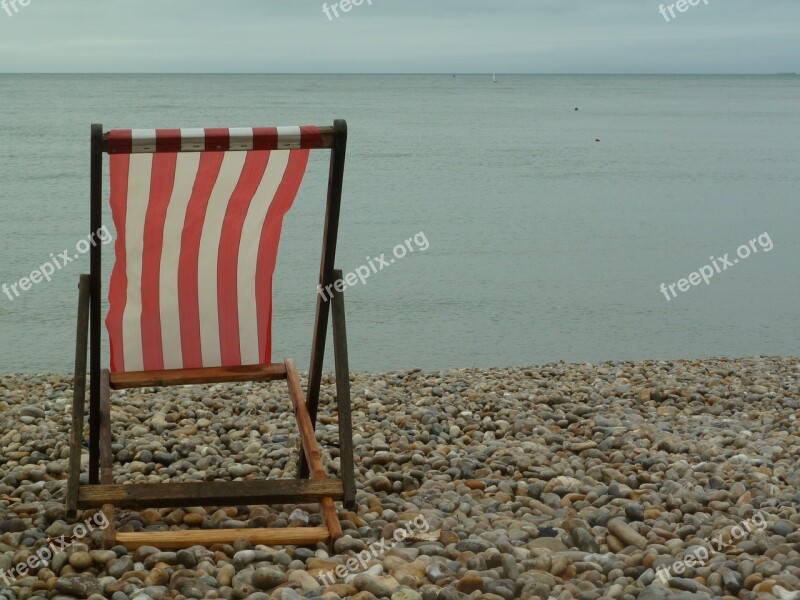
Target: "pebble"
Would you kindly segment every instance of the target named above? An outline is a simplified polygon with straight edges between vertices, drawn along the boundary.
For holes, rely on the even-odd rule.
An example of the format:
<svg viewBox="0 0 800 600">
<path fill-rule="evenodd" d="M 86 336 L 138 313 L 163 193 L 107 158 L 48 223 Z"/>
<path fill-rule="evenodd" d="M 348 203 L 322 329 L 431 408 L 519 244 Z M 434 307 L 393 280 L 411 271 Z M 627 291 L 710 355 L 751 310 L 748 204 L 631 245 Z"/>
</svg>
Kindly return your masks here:
<svg viewBox="0 0 800 600">
<path fill-rule="evenodd" d="M 800 600 L 800 469 L 800 365 L 796 358 L 754 358 L 558 364 L 496 369 L 454 369 L 438 372 L 410 371 L 352 375 L 358 507 L 350 513 L 339 508 L 345 535 L 334 546 L 267 548 L 239 539 L 235 543 L 178 550 L 150 547 L 101 550 L 94 535 L 16 579 L 14 597 L 142 599 L 201 598 L 269 600 L 298 598 L 424 600 L 487 599 L 606 600 L 720 598 Z M 295 476 L 298 439 L 285 385 L 278 381 L 115 392 L 115 478 L 118 483 Z M 0 376 L 0 436 L 4 463 L 0 481 L 0 568 L 5 571 L 23 561 L 49 537 L 72 535 L 63 510 L 63 491 L 68 463 L 70 377 L 51 374 Z M 314 505 L 119 510 L 116 527 L 121 531 L 165 531 L 171 528 L 316 526 L 322 521 Z M 337 430 L 331 382 L 325 375 L 317 432 L 331 476 L 338 474 Z M 669 587 L 655 573 L 701 551 L 721 534 L 727 544 L 723 552 L 673 574 Z M 339 567 L 346 570 L 323 583 L 319 575 Z M 764 530 L 743 525 L 760 514 Z M 369 551 L 368 569 L 353 557 Z"/>
<path fill-rule="evenodd" d="M 610 532 L 626 544 L 637 548 L 641 550 L 645 548 L 648 544 L 647 540 L 622 519 L 615 519 L 608 522 L 607 527 Z"/>
<path fill-rule="evenodd" d="M 394 578 L 386 576 L 371 575 L 365 574 L 359 574 L 354 578 L 353 583 L 360 592 L 368 592 L 377 598 L 390 597 L 399 586 L 399 584 Z"/>
<path fill-rule="evenodd" d="M 365 542 L 357 538 L 354 538 L 350 536 L 344 536 L 344 537 L 337 539 L 334 544 L 334 549 L 336 553 L 341 554 L 348 552 L 360 552 L 366 548 Z"/>
<path fill-rule="evenodd" d="M 93 564 L 93 559 L 90 553 L 85 551 L 78 551 L 80 552 L 75 552 L 70 555 L 68 561 L 70 565 L 76 569 L 81 570 L 89 568 Z"/>
<path fill-rule="evenodd" d="M 263 567 L 255 570 L 252 575 L 251 579 L 252 585 L 261 590 L 268 590 L 278 586 L 286 581 L 286 575 L 281 569 L 274 567 Z"/>
</svg>

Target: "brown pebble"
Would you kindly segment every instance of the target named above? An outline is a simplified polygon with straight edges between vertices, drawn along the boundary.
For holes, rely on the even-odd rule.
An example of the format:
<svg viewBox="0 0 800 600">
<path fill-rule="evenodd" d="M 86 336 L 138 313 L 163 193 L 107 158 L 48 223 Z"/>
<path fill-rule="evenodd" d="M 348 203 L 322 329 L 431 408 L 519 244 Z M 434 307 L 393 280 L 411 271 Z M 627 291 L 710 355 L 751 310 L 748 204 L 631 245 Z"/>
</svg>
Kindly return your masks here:
<svg viewBox="0 0 800 600">
<path fill-rule="evenodd" d="M 606 543 L 610 551 L 614 553 L 621 553 L 625 549 L 625 545 L 623 542 L 613 535 L 610 534 L 606 536 Z"/>
<path fill-rule="evenodd" d="M 441 531 L 440 533 L 439 540 L 442 544 L 446 546 L 450 544 L 456 543 L 460 540 L 459 535 L 451 531 Z"/>
<path fill-rule="evenodd" d="M 659 508 L 649 508 L 644 511 L 644 516 L 645 520 L 654 520 L 659 518 L 663 512 L 663 509 Z"/>
<path fill-rule="evenodd" d="M 760 573 L 753 573 L 745 579 L 744 583 L 744 587 L 748 590 L 753 590 L 755 587 L 757 585 L 763 581 L 763 575 Z"/>
<path fill-rule="evenodd" d="M 772 593 L 775 582 L 771 581 L 763 581 L 755 586 L 753 590 L 754 592 L 759 593 L 761 592 Z"/>
<path fill-rule="evenodd" d="M 475 571 L 467 571 L 461 579 L 456 585 L 456 589 L 460 592 L 466 594 L 470 594 L 476 591 L 482 591 L 483 587 L 483 581 L 479 573 Z"/>
<path fill-rule="evenodd" d="M 184 523 L 191 526 L 197 526 L 202 525 L 205 518 L 204 515 L 193 513 L 188 514 L 184 515 L 183 520 Z"/>
<path fill-rule="evenodd" d="M 607 523 L 608 530 L 615 536 L 627 544 L 643 550 L 647 545 L 647 540 L 622 519 L 613 519 Z"/>
<path fill-rule="evenodd" d="M 357 594 L 357 588 L 353 585 L 340 583 L 329 586 L 325 588 L 325 592 L 328 593 L 335 594 L 341 598 L 351 597 Z"/>
</svg>

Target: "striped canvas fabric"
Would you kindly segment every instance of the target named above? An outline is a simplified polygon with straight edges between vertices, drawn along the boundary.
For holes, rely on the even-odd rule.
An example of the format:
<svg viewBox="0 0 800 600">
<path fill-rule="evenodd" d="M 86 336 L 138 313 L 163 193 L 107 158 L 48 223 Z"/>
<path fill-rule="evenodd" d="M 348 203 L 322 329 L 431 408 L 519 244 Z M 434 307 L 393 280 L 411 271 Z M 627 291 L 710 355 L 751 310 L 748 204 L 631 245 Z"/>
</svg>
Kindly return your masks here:
<svg viewBox="0 0 800 600">
<path fill-rule="evenodd" d="M 318 131 L 311 127 L 286 128 L 181 130 L 112 130 L 106 138 L 106 150 L 110 155 L 110 202 L 117 235 L 115 249 L 116 257 L 109 290 L 110 309 L 106 321 L 110 343 L 112 372 L 126 372 L 262 364 L 271 362 L 272 281 L 283 219 L 295 199 L 306 170 L 309 149 L 321 143 Z"/>
</svg>

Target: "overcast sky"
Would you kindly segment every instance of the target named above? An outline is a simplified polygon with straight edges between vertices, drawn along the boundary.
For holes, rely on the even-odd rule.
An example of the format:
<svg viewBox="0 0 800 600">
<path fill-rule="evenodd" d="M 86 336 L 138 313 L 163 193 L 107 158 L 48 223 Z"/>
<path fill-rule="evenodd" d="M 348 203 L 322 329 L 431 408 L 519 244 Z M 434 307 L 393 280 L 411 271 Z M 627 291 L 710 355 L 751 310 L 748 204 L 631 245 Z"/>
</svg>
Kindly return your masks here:
<svg viewBox="0 0 800 600">
<path fill-rule="evenodd" d="M 9 7 L 0 10 L 0 72 L 342 72 L 655 73 L 755 73 L 800 72 L 800 0 L 707 0 L 665 19 L 656 0 L 373 0 L 336 17 L 331 8 L 327 17 L 319 0 L 4 0 Z"/>
</svg>

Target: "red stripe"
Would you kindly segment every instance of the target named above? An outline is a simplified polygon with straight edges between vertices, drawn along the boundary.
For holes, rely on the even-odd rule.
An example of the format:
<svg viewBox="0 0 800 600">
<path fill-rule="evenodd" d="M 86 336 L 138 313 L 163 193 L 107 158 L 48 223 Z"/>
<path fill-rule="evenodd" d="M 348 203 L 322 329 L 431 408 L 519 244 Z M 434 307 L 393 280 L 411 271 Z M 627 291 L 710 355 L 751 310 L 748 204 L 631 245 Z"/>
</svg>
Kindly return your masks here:
<svg viewBox="0 0 800 600">
<path fill-rule="evenodd" d="M 226 151 L 230 149 L 230 133 L 228 128 L 205 128 L 205 151 Z"/>
<path fill-rule="evenodd" d="M 142 299 L 141 328 L 144 371 L 164 370 L 161 328 L 160 299 L 160 271 L 166 215 L 174 184 L 177 158 L 177 153 L 162 153 L 153 156 L 150 195 L 145 220 L 143 242 L 141 291 Z"/>
<path fill-rule="evenodd" d="M 115 263 L 111 276 L 109 290 L 109 311 L 106 318 L 106 325 L 108 332 L 111 357 L 111 372 L 123 372 L 125 364 L 122 325 L 122 321 L 127 299 L 126 248 L 126 219 L 130 154 L 121 154 L 110 156 L 110 202 L 113 219 L 117 234 L 115 245 Z"/>
<path fill-rule="evenodd" d="M 253 129 L 253 150 L 275 150 L 278 146 L 278 132 L 276 127 L 258 127 Z"/>
<path fill-rule="evenodd" d="M 321 148 L 323 147 L 323 138 L 318 126 L 300 126 L 301 136 L 301 146 L 308 149 Z"/>
<path fill-rule="evenodd" d="M 242 231 L 251 202 L 263 178 L 269 160 L 270 152 L 247 152 L 240 178 L 228 204 L 222 227 L 218 255 L 217 274 L 220 345 L 222 366 L 241 365 L 240 336 L 239 325 L 237 272 Z"/>
<path fill-rule="evenodd" d="M 129 128 L 125 130 L 113 130 L 109 131 L 105 145 L 106 152 L 110 154 L 127 154 L 131 153 L 132 147 L 132 132 Z M 127 175 L 125 179 L 127 180 Z"/>
<path fill-rule="evenodd" d="M 181 133 L 180 129 L 158 129 L 156 132 L 156 152 L 181 152 Z"/>
<path fill-rule="evenodd" d="M 272 286 L 283 218 L 292 205 L 304 176 L 309 156 L 309 150 L 292 150 L 283 178 L 266 216 L 259 244 L 256 274 L 256 302 L 258 317 L 258 329 L 261 363 L 266 364 L 271 362 Z"/>
<path fill-rule="evenodd" d="M 179 291 L 179 307 L 181 323 L 181 342 L 184 368 L 199 368 L 203 366 L 202 359 L 198 292 L 199 246 L 208 203 L 222 164 L 224 153 L 202 153 L 197 175 L 187 209 L 181 240 L 181 254 L 179 260 L 178 287 Z"/>
</svg>

